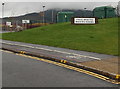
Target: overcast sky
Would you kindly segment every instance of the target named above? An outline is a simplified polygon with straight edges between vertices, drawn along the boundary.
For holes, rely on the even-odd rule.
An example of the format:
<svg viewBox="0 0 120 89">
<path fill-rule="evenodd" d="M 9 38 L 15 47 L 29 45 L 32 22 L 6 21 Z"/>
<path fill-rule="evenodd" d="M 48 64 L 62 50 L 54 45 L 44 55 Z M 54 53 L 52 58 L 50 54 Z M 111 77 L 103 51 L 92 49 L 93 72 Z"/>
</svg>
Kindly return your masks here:
<svg viewBox="0 0 120 89">
<path fill-rule="evenodd" d="M 78 0 L 80 1 L 76 0 L 66 1 L 59 0 L 53 1 L 55 0 L 46 0 L 46 1 L 44 0 L 44 2 L 40 1 L 42 2 L 35 0 L 34 1 L 33 3 L 33 0 L 28 0 L 30 1 L 24 0 L 9 0 L 9 3 L 8 0 L 3 0 L 3 1 L 1 0 L 0 13 L 2 13 L 2 2 L 5 2 L 4 9 L 4 17 L 9 16 L 14 16 L 23 15 L 27 13 L 38 12 L 39 12 L 43 10 L 42 6 L 45 5 L 45 10 L 54 8 L 67 9 L 82 9 L 87 8 L 89 10 L 93 10 L 95 7 L 100 6 L 110 6 L 108 5 L 115 7 L 116 7 L 119 1 L 120 0 L 110 0 L 108 1 L 106 0 L 107 2 L 104 2 L 105 0 L 103 1 L 102 0 L 96 0 L 97 2 L 92 1 L 94 0 L 80 0 L 82 1 Z M 2 17 L 2 14 L 0 14 L 0 17 Z M 72 2 L 75 1 L 77 2 Z M 101 1 L 103 2 L 99 2 Z"/>
</svg>

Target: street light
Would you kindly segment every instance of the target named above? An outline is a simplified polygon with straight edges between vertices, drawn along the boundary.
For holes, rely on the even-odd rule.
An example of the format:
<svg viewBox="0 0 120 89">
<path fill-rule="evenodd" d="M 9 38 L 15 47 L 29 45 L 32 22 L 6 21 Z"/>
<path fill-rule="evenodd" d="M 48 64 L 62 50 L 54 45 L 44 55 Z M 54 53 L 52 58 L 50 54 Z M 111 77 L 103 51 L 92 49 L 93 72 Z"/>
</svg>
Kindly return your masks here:
<svg viewBox="0 0 120 89">
<path fill-rule="evenodd" d="M 2 3 L 2 19 L 4 16 L 4 7 L 5 3 Z"/>
<path fill-rule="evenodd" d="M 86 10 L 85 12 L 84 10 L 84 14 L 83 17 L 85 17 Z M 87 8 L 84 8 L 85 11 Z"/>
<path fill-rule="evenodd" d="M 53 9 L 52 12 L 52 24 L 53 22 L 53 17 L 54 13 L 53 15 Z"/>
<path fill-rule="evenodd" d="M 44 10 L 45 6 L 43 4 L 43 25 L 44 23 L 44 19 L 45 21 L 44 14 Z"/>
<path fill-rule="evenodd" d="M 4 7 L 5 3 L 2 3 L 2 27 L 3 29 L 3 25 L 4 21 L 3 23 L 4 13 Z"/>
</svg>

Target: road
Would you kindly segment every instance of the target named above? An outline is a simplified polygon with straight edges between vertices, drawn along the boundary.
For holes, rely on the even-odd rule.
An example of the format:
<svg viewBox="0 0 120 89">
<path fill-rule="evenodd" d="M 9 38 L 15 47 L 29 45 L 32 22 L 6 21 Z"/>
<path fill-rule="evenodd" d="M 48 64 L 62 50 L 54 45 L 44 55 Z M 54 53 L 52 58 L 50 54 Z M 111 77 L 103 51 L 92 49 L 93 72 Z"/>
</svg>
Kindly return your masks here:
<svg viewBox="0 0 120 89">
<path fill-rule="evenodd" d="M 62 67 L 52 64 L 46 62 L 40 61 L 30 58 L 25 57 L 18 55 L 12 53 L 2 52 L 2 60 L 3 66 L 2 71 L 3 77 L 2 86 L 5 87 L 117 87 L 117 85 L 110 83 L 107 82 L 96 78 L 92 76 L 88 75 L 78 72 Z"/>
</svg>

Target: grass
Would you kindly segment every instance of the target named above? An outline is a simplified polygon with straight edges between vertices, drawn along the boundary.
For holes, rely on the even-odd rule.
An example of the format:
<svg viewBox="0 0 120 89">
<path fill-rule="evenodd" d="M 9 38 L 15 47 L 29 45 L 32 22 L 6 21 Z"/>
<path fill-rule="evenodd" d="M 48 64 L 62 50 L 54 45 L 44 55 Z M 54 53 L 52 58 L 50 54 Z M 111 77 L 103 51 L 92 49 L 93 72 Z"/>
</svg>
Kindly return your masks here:
<svg viewBox="0 0 120 89">
<path fill-rule="evenodd" d="M 108 19 L 101 19 L 99 20 L 99 24 L 93 25 L 72 25 L 68 22 L 69 23 L 61 23 L 49 25 L 47 26 L 39 27 L 27 30 L 21 32 L 9 33 L 5 33 L 2 35 L 2 39 L 16 41 L 24 42 L 29 43 L 45 45 L 58 47 L 71 49 L 87 51 L 99 53 L 114 55 L 118 55 L 118 18 L 110 18 Z"/>
</svg>

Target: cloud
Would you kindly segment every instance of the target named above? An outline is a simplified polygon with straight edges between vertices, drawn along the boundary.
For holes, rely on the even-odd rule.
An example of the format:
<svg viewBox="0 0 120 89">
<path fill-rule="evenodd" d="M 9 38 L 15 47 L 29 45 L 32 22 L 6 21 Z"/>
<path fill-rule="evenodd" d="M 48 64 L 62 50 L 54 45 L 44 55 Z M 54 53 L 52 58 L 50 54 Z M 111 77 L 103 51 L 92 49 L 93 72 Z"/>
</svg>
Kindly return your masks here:
<svg viewBox="0 0 120 89">
<path fill-rule="evenodd" d="M 115 7 L 116 7 L 118 3 L 116 2 L 5 2 L 4 9 L 4 16 L 14 16 L 26 14 L 26 13 L 39 12 L 43 10 L 42 6 L 45 5 L 45 10 L 54 8 L 67 9 L 81 9 L 88 8 L 86 9 L 91 10 L 98 6 L 102 6 L 111 5 Z"/>
</svg>

